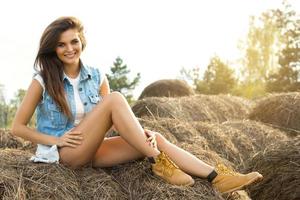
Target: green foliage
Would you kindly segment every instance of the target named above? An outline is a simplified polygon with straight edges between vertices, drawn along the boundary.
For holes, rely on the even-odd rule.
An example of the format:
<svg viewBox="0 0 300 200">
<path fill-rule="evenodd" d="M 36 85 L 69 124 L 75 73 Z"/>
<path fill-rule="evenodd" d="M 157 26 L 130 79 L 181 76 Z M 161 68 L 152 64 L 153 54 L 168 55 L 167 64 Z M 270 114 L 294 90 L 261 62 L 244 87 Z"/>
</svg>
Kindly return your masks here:
<svg viewBox="0 0 300 200">
<path fill-rule="evenodd" d="M 255 98 L 260 97 L 266 94 L 266 91 L 265 84 L 260 81 L 256 82 L 244 82 L 236 85 L 232 90 L 231 94 L 237 96 L 241 96 L 246 98 L 251 99 Z"/>
<path fill-rule="evenodd" d="M 293 11 L 289 5 L 285 5 L 285 10 L 281 11 L 282 18 L 280 21 L 280 26 L 282 30 L 282 34 L 281 38 L 282 44 L 282 48 L 279 53 L 279 62 L 280 68 L 275 72 L 269 75 L 267 81 L 267 92 L 282 92 L 295 91 L 300 90 L 300 81 L 299 83 L 300 75 L 299 69 L 300 65 L 300 18 L 297 16 L 295 11 Z"/>
<path fill-rule="evenodd" d="M 279 39 L 281 30 L 279 27 L 278 23 L 280 16 L 277 12 L 273 10 L 269 10 L 261 14 L 260 18 L 251 17 L 250 21 L 248 34 L 247 38 L 246 43 L 242 49 L 245 53 L 245 57 L 243 59 L 242 57 L 243 67 L 242 71 L 243 79 L 244 80 L 252 85 L 252 84 L 258 81 L 264 82 L 267 76 L 273 69 L 277 67 L 277 50 L 281 44 Z"/>
<path fill-rule="evenodd" d="M 254 97 L 263 95 L 267 92 L 283 92 L 299 90 L 299 86 L 300 46 L 300 21 L 292 7 L 284 0 L 283 8 L 264 11 L 258 19 L 253 17 L 251 18 L 248 35 L 246 43 L 242 49 L 245 53 L 245 57 L 243 59 L 242 81 L 239 87 L 234 91 L 240 91 L 242 95 L 246 95 L 246 97 Z M 253 88 L 257 89 L 258 91 L 254 90 Z M 261 93 L 257 94 L 259 90 Z"/>
<path fill-rule="evenodd" d="M 215 57 L 211 58 L 210 62 L 204 74 L 203 80 L 198 82 L 197 83 L 196 87 L 196 91 L 202 93 L 207 94 L 211 94 L 230 93 L 233 88 L 236 84 L 236 80 L 234 77 L 234 70 L 233 70 L 224 62 L 217 56 L 213 56 Z"/>
<path fill-rule="evenodd" d="M 22 89 L 19 89 L 15 94 L 14 98 L 10 100 L 10 101 L 8 104 L 3 101 L 0 102 L 0 114 L 1 112 L 0 119 L 0 128 L 7 128 L 11 127 L 12 123 L 13 120 L 17 110 L 23 99 L 26 93 L 26 90 Z M 29 123 L 30 128 L 31 127 L 35 127 L 35 116 L 34 114 Z M 0 87 L 0 97 L 2 92 L 3 95 L 3 88 Z"/>
<path fill-rule="evenodd" d="M 1 113 L 0 118 L 0 128 L 6 128 L 8 125 L 8 110 L 9 108 L 7 104 L 6 103 L 4 93 L 4 85 L 0 84 L 0 115 Z"/>
<path fill-rule="evenodd" d="M 130 71 L 127 67 L 127 65 L 123 64 L 123 60 L 122 59 L 118 57 L 111 68 L 110 69 L 110 74 L 106 74 L 107 77 L 112 91 L 118 91 L 122 93 L 125 96 L 129 103 L 133 102 L 133 98 L 132 91 L 138 84 L 140 80 L 140 73 L 139 73 L 134 77 L 132 81 L 129 80 L 128 75 Z"/>
</svg>

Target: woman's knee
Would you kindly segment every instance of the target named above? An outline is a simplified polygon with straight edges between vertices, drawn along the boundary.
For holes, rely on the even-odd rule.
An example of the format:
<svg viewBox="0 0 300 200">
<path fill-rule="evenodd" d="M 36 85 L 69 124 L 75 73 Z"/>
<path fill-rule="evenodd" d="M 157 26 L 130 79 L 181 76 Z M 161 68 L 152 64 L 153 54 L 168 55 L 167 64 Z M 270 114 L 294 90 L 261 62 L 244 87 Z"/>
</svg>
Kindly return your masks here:
<svg viewBox="0 0 300 200">
<path fill-rule="evenodd" d="M 121 102 L 122 102 L 126 101 L 125 97 L 119 92 L 115 91 L 107 95 L 103 98 L 103 102 L 104 101 L 111 103 L 112 105 L 119 104 Z"/>
</svg>

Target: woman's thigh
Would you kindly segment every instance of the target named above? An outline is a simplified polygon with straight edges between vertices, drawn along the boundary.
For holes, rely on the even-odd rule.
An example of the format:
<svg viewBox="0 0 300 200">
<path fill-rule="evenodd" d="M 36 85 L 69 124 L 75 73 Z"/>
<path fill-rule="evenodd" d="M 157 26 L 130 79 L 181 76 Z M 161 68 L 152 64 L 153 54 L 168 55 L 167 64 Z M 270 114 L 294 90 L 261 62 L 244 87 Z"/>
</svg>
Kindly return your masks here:
<svg viewBox="0 0 300 200">
<path fill-rule="evenodd" d="M 79 124 L 79 125 L 74 128 L 74 131 L 78 131 L 82 132 L 83 139 L 81 144 L 74 148 L 68 147 L 64 147 L 59 150 L 60 157 L 60 161 L 64 164 L 68 165 L 75 168 L 84 165 L 92 160 L 99 147 L 103 141 L 106 133 L 112 125 L 111 117 L 111 113 L 109 109 L 109 101 L 107 100 L 99 104 L 89 113 L 87 115 Z"/>
<path fill-rule="evenodd" d="M 98 167 L 108 167 L 134 160 L 145 157 L 143 155 L 143 154 L 138 151 L 126 142 L 123 138 L 119 136 L 114 136 L 116 137 L 105 138 L 101 145 L 98 149 L 94 157 L 92 162 L 93 166 Z"/>
</svg>

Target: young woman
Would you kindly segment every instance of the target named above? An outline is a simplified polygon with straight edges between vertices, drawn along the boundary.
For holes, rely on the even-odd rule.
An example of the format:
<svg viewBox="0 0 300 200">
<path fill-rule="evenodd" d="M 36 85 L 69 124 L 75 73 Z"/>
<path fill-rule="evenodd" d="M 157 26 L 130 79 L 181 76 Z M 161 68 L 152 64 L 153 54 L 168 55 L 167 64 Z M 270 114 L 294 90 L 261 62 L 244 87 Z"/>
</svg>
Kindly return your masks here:
<svg viewBox="0 0 300 200">
<path fill-rule="evenodd" d="M 123 96 L 117 92 L 110 93 L 109 83 L 105 76 L 96 68 L 91 67 L 82 62 L 80 56 L 86 45 L 86 41 L 83 32 L 83 27 L 80 21 L 73 17 L 61 17 L 50 24 L 45 30 L 41 38 L 39 49 L 35 62 L 36 73 L 23 100 L 16 114 L 12 128 L 13 134 L 38 144 L 46 145 L 50 147 L 56 145 L 58 149 L 60 162 L 65 165 L 76 168 L 91 162 L 94 167 L 108 167 L 147 156 L 152 164 L 153 173 L 172 184 L 179 185 L 193 185 L 194 181 L 190 175 L 206 178 L 221 192 L 229 192 L 234 191 L 261 179 L 262 175 L 257 172 L 246 174 L 218 174 L 217 169 L 203 162 L 191 154 L 169 142 L 159 133 L 143 129 Z M 26 126 L 36 109 L 37 115 L 37 129 L 32 129 Z M 119 132 L 120 136 L 105 138 L 107 131 L 112 127 Z"/>
</svg>

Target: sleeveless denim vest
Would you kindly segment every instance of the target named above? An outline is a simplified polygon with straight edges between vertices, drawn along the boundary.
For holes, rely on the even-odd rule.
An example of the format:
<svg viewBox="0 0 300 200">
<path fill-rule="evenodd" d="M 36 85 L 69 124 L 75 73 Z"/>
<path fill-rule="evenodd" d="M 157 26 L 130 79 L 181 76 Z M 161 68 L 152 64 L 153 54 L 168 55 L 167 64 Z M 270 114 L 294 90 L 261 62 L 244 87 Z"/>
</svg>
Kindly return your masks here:
<svg viewBox="0 0 300 200">
<path fill-rule="evenodd" d="M 36 110 L 37 118 L 37 131 L 50 135 L 59 137 L 69 130 L 74 127 L 74 121 L 76 108 L 75 107 L 75 101 L 73 87 L 70 83 L 66 76 L 64 76 L 63 82 L 69 107 L 70 107 L 73 118 L 70 120 L 61 112 L 59 108 L 51 97 L 46 90 L 43 92 L 43 96 L 41 101 L 38 105 Z M 84 106 L 84 112 L 86 113 L 90 112 L 97 103 L 102 99 L 99 93 L 101 75 L 98 69 L 81 64 L 79 85 L 78 89 L 80 98 Z"/>
</svg>

